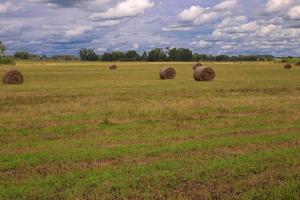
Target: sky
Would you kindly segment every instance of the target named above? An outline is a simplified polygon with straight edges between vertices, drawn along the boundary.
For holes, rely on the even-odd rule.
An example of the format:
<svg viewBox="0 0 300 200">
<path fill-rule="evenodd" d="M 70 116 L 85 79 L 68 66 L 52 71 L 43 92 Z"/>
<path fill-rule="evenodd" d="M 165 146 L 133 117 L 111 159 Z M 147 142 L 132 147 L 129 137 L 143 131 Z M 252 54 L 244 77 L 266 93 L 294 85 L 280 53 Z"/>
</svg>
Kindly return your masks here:
<svg viewBox="0 0 300 200">
<path fill-rule="evenodd" d="M 8 55 L 18 51 L 28 51 L 32 53 L 52 55 L 59 54 L 78 54 L 80 48 L 94 48 L 98 54 L 118 50 L 125 51 L 133 49 L 139 52 L 148 51 L 154 48 L 177 47 L 189 48 L 198 53 L 211 54 L 270 54 L 278 56 L 300 56 L 300 0 L 0 0 L 0 41 L 4 42 L 8 49 Z"/>
</svg>

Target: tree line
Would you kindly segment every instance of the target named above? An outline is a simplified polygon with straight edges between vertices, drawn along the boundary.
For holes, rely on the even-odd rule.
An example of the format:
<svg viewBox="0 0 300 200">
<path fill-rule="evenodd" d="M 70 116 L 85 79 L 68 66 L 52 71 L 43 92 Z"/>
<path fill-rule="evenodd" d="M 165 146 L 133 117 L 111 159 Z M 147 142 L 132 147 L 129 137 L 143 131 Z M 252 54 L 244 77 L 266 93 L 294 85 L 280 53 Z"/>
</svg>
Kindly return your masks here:
<svg viewBox="0 0 300 200">
<path fill-rule="evenodd" d="M 240 55 L 236 56 L 222 55 L 211 55 L 195 53 L 191 50 L 186 48 L 156 48 L 148 52 L 145 51 L 141 54 L 140 54 L 134 50 L 130 50 L 126 52 L 120 51 L 114 51 L 109 53 L 105 53 L 101 55 L 97 55 L 94 49 L 84 48 L 80 50 L 79 56 L 82 61 L 144 61 L 155 62 L 160 61 L 158 62 L 171 61 L 274 61 L 275 57 L 271 55 Z"/>
<path fill-rule="evenodd" d="M 0 40 L 0 63 L 13 63 L 15 59 L 32 60 L 68 60 L 97 61 L 147 61 L 151 62 L 180 61 L 212 61 L 210 62 L 221 61 L 273 61 L 277 58 L 271 55 L 212 55 L 195 53 L 191 50 L 187 48 L 156 48 L 149 51 L 145 51 L 141 53 L 134 50 L 124 51 L 118 51 L 108 52 L 100 55 L 96 53 L 94 49 L 88 48 L 83 48 L 79 50 L 79 55 L 58 55 L 48 56 L 44 54 L 42 55 L 33 54 L 27 51 L 17 51 L 14 55 L 8 56 L 5 55 L 6 47 Z M 288 57 L 279 59 L 283 62 L 289 60 L 289 61 L 294 57 Z"/>
</svg>

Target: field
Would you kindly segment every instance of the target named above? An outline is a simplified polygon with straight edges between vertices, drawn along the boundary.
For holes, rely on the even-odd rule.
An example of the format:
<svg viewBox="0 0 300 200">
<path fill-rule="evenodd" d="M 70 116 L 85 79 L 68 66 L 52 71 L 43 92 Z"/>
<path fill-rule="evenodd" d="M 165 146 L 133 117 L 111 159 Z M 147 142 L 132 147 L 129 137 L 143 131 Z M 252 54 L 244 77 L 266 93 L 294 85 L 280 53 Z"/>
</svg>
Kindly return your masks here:
<svg viewBox="0 0 300 200">
<path fill-rule="evenodd" d="M 192 63 L 120 63 L 117 71 L 107 70 L 110 63 L 58 62 L 18 62 L 17 67 L 25 76 L 25 85 L 17 86 L 0 85 L 0 199 L 181 199 L 299 199 L 300 195 L 300 67 L 289 70 L 283 70 L 282 64 L 264 62 L 244 63 L 206 63 L 217 71 L 217 79 L 212 82 L 195 82 L 192 77 Z M 158 80 L 158 71 L 165 66 L 174 66 L 177 71 L 177 79 L 168 81 Z M 1 75 L 5 67 L 0 67 Z"/>
</svg>

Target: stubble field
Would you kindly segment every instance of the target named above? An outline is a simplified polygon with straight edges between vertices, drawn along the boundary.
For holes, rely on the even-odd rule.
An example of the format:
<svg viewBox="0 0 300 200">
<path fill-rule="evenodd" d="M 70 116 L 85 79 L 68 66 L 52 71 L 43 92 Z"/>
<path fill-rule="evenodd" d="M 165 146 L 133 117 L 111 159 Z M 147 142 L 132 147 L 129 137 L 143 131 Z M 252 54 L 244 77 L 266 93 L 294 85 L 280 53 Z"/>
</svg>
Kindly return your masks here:
<svg viewBox="0 0 300 200">
<path fill-rule="evenodd" d="M 214 82 L 194 82 L 192 75 L 192 63 L 117 63 L 119 68 L 116 72 L 107 68 L 112 63 L 94 62 L 17 62 L 17 68 L 24 74 L 25 80 L 24 85 L 14 86 L 0 84 L 0 199 L 181 199 L 299 199 L 300 193 L 300 67 L 295 67 L 291 70 L 283 70 L 282 64 L 264 62 L 242 63 L 205 63 L 215 69 L 217 76 Z M 177 76 L 175 80 L 160 81 L 158 74 L 161 67 L 172 66 L 177 69 Z M 1 75 L 5 67 L 0 67 Z"/>
</svg>

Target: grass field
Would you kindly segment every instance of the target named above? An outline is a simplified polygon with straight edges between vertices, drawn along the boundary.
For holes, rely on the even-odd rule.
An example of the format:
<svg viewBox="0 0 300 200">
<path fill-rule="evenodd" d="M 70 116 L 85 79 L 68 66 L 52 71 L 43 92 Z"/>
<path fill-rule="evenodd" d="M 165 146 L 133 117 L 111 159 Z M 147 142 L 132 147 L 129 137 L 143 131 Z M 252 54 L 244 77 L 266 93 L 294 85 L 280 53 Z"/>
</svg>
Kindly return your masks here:
<svg viewBox="0 0 300 200">
<path fill-rule="evenodd" d="M 0 85 L 0 199 L 167 199 L 286 199 L 299 199 L 300 195 L 300 67 L 292 70 L 283 70 L 282 64 L 266 63 L 208 63 L 217 71 L 217 79 L 212 82 L 195 82 L 192 77 L 192 63 L 119 63 L 119 70 L 115 71 L 108 70 L 109 63 L 57 62 L 20 62 L 16 64 L 25 77 L 25 85 L 17 86 Z M 177 71 L 177 79 L 168 81 L 158 80 L 158 71 L 165 66 L 174 66 Z M 5 67 L 0 67 L 1 74 Z"/>
</svg>

